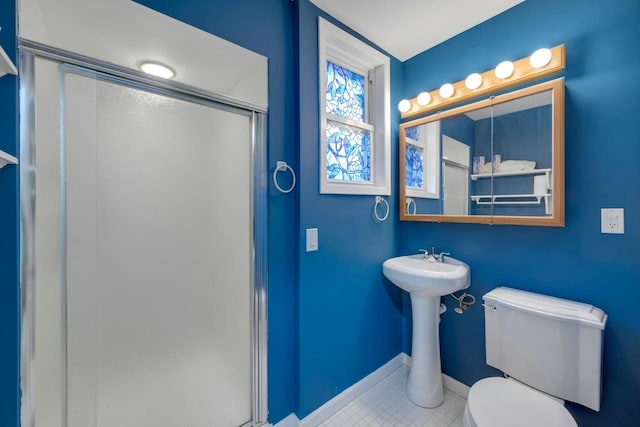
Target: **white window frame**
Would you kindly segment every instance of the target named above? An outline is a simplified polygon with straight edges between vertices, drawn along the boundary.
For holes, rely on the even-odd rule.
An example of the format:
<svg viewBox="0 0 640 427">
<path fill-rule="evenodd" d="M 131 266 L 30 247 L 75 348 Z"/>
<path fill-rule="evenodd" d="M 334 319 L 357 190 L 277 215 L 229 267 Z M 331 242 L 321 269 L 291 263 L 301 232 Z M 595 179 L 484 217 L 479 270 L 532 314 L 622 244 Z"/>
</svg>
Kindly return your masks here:
<svg viewBox="0 0 640 427">
<path fill-rule="evenodd" d="M 390 138 L 390 58 L 385 55 L 320 17 L 318 24 L 319 52 L 320 124 L 319 128 L 320 142 L 320 194 L 391 195 L 391 172 L 390 161 L 391 157 Z M 326 131 L 327 121 L 333 121 L 358 127 L 370 131 L 371 157 L 370 161 L 371 173 L 369 182 L 331 180 L 326 177 Z M 365 116 L 368 123 L 352 123 L 347 119 L 326 113 L 326 60 L 364 76 L 368 81 L 366 92 Z"/>
<path fill-rule="evenodd" d="M 405 193 L 407 197 L 421 198 L 440 199 L 440 121 L 435 121 L 420 125 L 419 142 L 405 136 L 405 142 L 423 149 L 423 188 L 405 186 Z M 405 183 L 406 169 L 402 174 L 401 178 L 403 183 Z"/>
</svg>

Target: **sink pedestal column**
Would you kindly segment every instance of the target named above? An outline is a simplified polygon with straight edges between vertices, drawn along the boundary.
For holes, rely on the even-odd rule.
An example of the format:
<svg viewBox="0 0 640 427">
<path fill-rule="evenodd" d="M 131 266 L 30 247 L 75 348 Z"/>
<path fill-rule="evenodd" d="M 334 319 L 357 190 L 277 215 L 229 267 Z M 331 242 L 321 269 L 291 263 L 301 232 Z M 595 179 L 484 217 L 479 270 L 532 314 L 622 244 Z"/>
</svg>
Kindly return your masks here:
<svg viewBox="0 0 640 427">
<path fill-rule="evenodd" d="M 413 324 L 411 365 L 407 385 L 407 394 L 410 401 L 422 407 L 431 408 L 438 406 L 443 402 L 444 398 L 441 369 L 439 338 L 440 297 L 430 297 L 411 294 L 412 314 Z"/>
</svg>

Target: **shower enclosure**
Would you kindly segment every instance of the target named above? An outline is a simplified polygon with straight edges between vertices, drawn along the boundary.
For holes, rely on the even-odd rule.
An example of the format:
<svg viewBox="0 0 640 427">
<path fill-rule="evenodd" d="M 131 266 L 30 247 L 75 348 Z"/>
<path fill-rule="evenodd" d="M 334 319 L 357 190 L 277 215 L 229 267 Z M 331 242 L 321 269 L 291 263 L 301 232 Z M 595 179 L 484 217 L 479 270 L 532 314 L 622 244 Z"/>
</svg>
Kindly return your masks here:
<svg viewBox="0 0 640 427">
<path fill-rule="evenodd" d="M 265 113 L 153 84 L 22 51 L 22 125 L 23 329 L 23 427 L 115 427 L 224 426 L 259 425 L 266 422 L 266 340 L 265 293 L 266 192 L 261 179 L 265 166 Z"/>
</svg>

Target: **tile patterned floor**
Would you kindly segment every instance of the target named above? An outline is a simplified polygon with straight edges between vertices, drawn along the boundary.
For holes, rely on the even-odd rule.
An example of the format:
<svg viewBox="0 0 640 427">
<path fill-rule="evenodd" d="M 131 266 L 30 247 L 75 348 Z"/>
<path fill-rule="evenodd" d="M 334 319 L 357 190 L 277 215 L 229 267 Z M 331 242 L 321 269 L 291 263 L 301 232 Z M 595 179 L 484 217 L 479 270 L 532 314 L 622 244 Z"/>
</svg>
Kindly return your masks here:
<svg viewBox="0 0 640 427">
<path fill-rule="evenodd" d="M 464 398 L 446 389 L 444 403 L 437 408 L 427 409 L 415 405 L 408 400 L 405 389 L 408 373 L 407 366 L 402 366 L 362 395 L 344 407 L 320 424 L 320 427 L 357 427 L 374 426 L 385 427 L 392 426 L 415 427 L 462 427 L 462 415 L 466 402 Z"/>
</svg>

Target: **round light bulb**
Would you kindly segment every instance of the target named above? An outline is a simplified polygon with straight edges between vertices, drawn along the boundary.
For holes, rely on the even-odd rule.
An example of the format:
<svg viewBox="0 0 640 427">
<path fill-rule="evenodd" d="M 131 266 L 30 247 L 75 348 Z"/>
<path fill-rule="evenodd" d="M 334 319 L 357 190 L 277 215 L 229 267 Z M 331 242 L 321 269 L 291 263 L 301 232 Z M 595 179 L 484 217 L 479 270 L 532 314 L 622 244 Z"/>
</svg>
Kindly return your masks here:
<svg viewBox="0 0 640 427">
<path fill-rule="evenodd" d="M 159 62 L 153 61 L 141 61 L 138 65 L 141 70 L 146 73 L 154 76 L 166 79 L 170 79 L 174 77 L 176 73 L 172 68 L 166 65 Z"/>
<path fill-rule="evenodd" d="M 530 57 L 529 61 L 531 66 L 535 68 L 541 68 L 545 66 L 550 62 L 552 57 L 552 53 L 550 49 L 546 48 L 542 48 L 535 51 Z"/>
<path fill-rule="evenodd" d="M 421 92 L 417 97 L 417 102 L 420 106 L 424 106 L 429 104 L 431 101 L 431 95 L 427 92 Z"/>
<path fill-rule="evenodd" d="M 411 106 L 410 100 L 404 99 L 398 103 L 398 108 L 401 113 L 404 113 L 410 110 Z"/>
<path fill-rule="evenodd" d="M 510 61 L 503 61 L 496 67 L 495 72 L 496 77 L 500 78 L 501 79 L 505 79 L 509 77 L 513 74 L 514 70 L 514 64 Z"/>
<path fill-rule="evenodd" d="M 454 94 L 455 90 L 455 89 L 453 85 L 449 83 L 445 83 L 440 87 L 439 92 L 440 96 L 445 99 L 449 98 Z"/>
<path fill-rule="evenodd" d="M 478 73 L 472 73 L 466 78 L 465 82 L 465 86 L 469 89 L 474 90 L 472 89 L 477 89 L 482 83 L 482 76 Z"/>
</svg>

